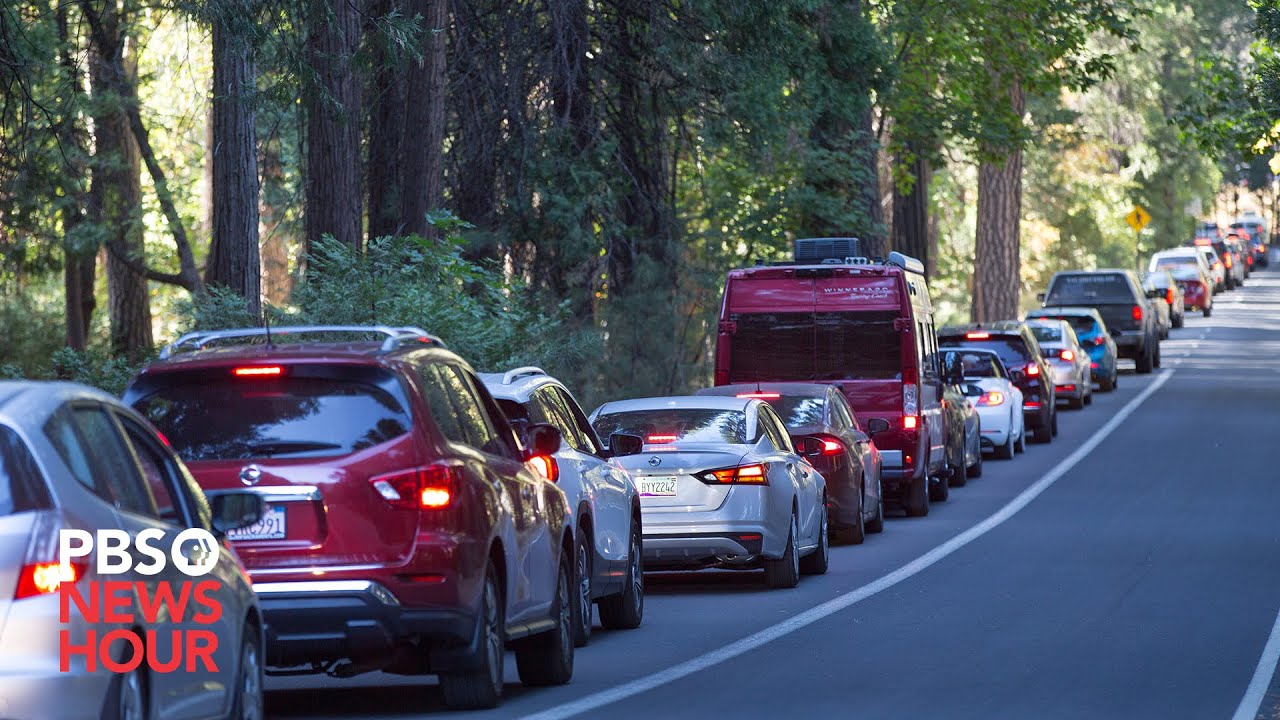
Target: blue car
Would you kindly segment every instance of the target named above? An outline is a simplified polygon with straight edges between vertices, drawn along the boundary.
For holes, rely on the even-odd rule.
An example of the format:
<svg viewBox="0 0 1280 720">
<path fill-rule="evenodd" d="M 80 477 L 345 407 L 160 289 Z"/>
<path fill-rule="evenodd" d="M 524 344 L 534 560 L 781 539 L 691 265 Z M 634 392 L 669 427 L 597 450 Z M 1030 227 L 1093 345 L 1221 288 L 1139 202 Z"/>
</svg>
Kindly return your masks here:
<svg viewBox="0 0 1280 720">
<path fill-rule="evenodd" d="M 1101 316 L 1095 308 L 1059 306 L 1043 308 L 1031 311 L 1026 315 L 1028 320 L 1041 318 L 1058 319 L 1069 322 L 1076 333 L 1080 343 L 1087 351 L 1090 357 L 1092 374 L 1101 391 L 1108 392 L 1116 388 L 1118 380 L 1116 343 L 1109 333 Z"/>
</svg>

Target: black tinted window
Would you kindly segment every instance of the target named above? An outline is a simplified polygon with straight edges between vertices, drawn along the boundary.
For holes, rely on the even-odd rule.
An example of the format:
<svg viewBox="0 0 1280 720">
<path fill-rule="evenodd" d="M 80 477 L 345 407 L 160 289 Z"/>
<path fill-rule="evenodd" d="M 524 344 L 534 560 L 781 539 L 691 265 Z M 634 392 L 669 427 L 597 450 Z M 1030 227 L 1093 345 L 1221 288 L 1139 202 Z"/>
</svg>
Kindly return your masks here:
<svg viewBox="0 0 1280 720">
<path fill-rule="evenodd" d="M 403 404 L 387 388 L 396 382 L 391 374 L 381 370 L 362 373 L 358 378 L 292 377 L 242 379 L 221 377 L 174 378 L 136 401 L 134 406 L 168 438 L 173 449 L 186 461 L 233 459 L 279 456 L 301 457 L 348 454 L 398 438 L 409 431 L 412 421 Z"/>
<path fill-rule="evenodd" d="M 73 407 L 58 413 L 45 429 L 52 443 L 78 480 L 109 502 L 120 508 L 136 513 L 154 517 L 156 513 L 151 499 L 131 450 L 126 444 L 111 416 L 103 408 L 91 406 Z"/>
<path fill-rule="evenodd" d="M 780 417 L 784 425 L 789 428 L 794 428 L 803 426 L 824 424 L 825 418 L 825 400 L 820 397 L 793 397 L 774 398 L 768 400 L 769 405 L 773 407 Z"/>
<path fill-rule="evenodd" d="M 0 426 L 0 516 L 49 508 L 52 504 L 45 479 L 26 444 L 11 427 Z"/>
<path fill-rule="evenodd" d="M 446 387 L 447 380 L 440 372 L 438 366 L 428 366 L 421 369 L 419 374 L 430 413 L 442 435 L 449 441 L 454 443 L 465 444 L 466 440 L 457 408 Z"/>
<path fill-rule="evenodd" d="M 1029 363 L 1032 357 L 1021 337 L 1015 336 L 997 336 L 981 339 L 967 339 L 963 336 L 956 338 L 948 338 L 944 341 L 954 345 L 994 350 L 998 356 L 1008 369 Z"/>
<path fill-rule="evenodd" d="M 893 328 L 898 315 L 895 311 L 877 312 L 745 314 L 735 316 L 736 327 L 731 346 L 731 382 L 859 379 L 891 379 L 901 376 L 901 333 Z"/>
<path fill-rule="evenodd" d="M 598 435 L 606 438 L 616 432 L 637 435 L 649 442 L 660 443 L 680 441 L 740 444 L 747 443 L 745 412 L 731 410 L 685 409 L 655 409 L 599 415 L 593 424 Z"/>
<path fill-rule="evenodd" d="M 175 498 L 176 485 L 182 480 L 180 474 L 172 458 L 168 456 L 146 429 L 126 417 L 119 417 L 120 422 L 124 429 L 137 458 L 160 519 L 175 524 L 186 524 L 181 515 L 181 508 Z"/>
<path fill-rule="evenodd" d="M 1097 323 L 1092 317 L 1086 316 L 1070 315 L 1056 316 L 1038 315 L 1035 317 L 1052 317 L 1056 319 L 1067 321 L 1078 334 L 1087 334 L 1093 332 Z"/>
<path fill-rule="evenodd" d="M 1055 342 L 1063 340 L 1061 325 L 1051 325 L 1029 324 L 1030 329 L 1038 341 L 1043 342 Z"/>
<path fill-rule="evenodd" d="M 1133 292 L 1125 276 L 1117 273 L 1093 273 L 1060 276 L 1055 279 L 1045 301 L 1047 305 L 1090 305 L 1094 303 L 1124 303 L 1134 301 Z"/>
<path fill-rule="evenodd" d="M 959 371 L 964 378 L 1000 378 L 1005 376 L 1001 369 L 999 360 L 988 353 L 982 353 L 958 351 L 944 351 L 944 364 L 949 374 Z"/>
</svg>

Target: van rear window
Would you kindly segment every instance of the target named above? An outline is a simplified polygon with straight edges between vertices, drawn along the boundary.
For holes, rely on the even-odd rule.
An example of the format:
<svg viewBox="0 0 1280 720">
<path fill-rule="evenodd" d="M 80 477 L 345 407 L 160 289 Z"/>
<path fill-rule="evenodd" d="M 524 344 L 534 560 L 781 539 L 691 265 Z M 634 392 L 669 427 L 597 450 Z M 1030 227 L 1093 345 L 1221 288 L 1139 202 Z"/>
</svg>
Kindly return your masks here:
<svg viewBox="0 0 1280 720">
<path fill-rule="evenodd" d="M 777 313 L 746 313 L 733 316 L 737 328 L 732 340 L 730 382 L 775 381 L 821 381 L 855 379 L 892 379 L 900 377 L 902 333 L 894 329 L 897 311 L 869 311 L 863 312 Z"/>
<path fill-rule="evenodd" d="M 0 516 L 51 508 L 52 502 L 44 476 L 23 439 L 10 427 L 0 425 Z"/>
<path fill-rule="evenodd" d="M 1091 305 L 1095 303 L 1132 303 L 1133 293 L 1124 275 L 1113 273 L 1092 273 L 1090 274 L 1062 275 L 1055 279 L 1045 301 L 1046 305 Z"/>
</svg>

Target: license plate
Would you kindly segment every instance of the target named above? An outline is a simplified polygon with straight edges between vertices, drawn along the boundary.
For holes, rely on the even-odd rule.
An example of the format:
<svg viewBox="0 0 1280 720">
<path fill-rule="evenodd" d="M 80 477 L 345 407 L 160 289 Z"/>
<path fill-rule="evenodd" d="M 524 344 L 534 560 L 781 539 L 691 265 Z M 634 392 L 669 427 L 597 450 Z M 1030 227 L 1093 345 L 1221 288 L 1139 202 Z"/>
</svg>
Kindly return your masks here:
<svg viewBox="0 0 1280 720">
<path fill-rule="evenodd" d="M 254 540 L 265 540 L 284 539 L 286 535 L 286 511 L 283 505 L 275 505 L 268 508 L 262 518 L 256 523 L 246 527 L 228 531 L 226 536 L 233 541 Z"/>
<path fill-rule="evenodd" d="M 638 489 L 641 496 L 673 496 L 677 494 L 677 478 L 673 476 L 669 477 L 659 477 L 643 478 L 638 480 Z"/>
</svg>

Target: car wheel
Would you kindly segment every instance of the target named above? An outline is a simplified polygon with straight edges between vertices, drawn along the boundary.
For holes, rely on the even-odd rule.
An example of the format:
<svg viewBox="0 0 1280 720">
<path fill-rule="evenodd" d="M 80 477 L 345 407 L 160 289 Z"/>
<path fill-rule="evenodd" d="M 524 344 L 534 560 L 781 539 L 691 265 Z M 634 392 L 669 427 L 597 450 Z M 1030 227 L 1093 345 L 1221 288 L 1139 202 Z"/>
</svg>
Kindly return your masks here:
<svg viewBox="0 0 1280 720">
<path fill-rule="evenodd" d="M 944 502 L 949 498 L 949 494 L 951 483 L 950 479 L 946 477 L 940 477 L 929 483 L 929 499 L 931 503 Z M 962 462 L 953 476 L 964 473 Z M 963 485 L 966 480 L 960 479 L 958 486 Z"/>
<path fill-rule="evenodd" d="M 967 476 L 970 478 L 980 478 L 983 473 L 983 459 L 980 446 L 976 456 L 976 462 L 967 468 Z"/>
<path fill-rule="evenodd" d="M 913 479 L 904 503 L 904 509 L 908 517 L 923 517 L 929 515 L 929 503 L 930 497 L 929 486 L 930 482 L 927 474 L 922 473 L 919 477 Z"/>
<path fill-rule="evenodd" d="M 1026 449 L 1026 429 L 1024 425 L 1018 436 L 1015 448 L 1015 453 L 1025 453 Z"/>
<path fill-rule="evenodd" d="M 1185 314 L 1180 314 L 1174 318 L 1173 323 L 1173 327 L 1176 329 L 1180 329 L 1184 327 L 1185 321 Z"/>
<path fill-rule="evenodd" d="M 643 571 L 642 534 L 639 518 L 634 518 L 632 523 L 626 583 L 626 587 L 623 592 L 603 599 L 599 603 L 599 613 L 602 626 L 607 629 L 633 629 L 639 627 L 643 619 L 644 601 L 644 578 Z"/>
<path fill-rule="evenodd" d="M 1084 405 L 1091 405 L 1093 401 L 1093 396 L 1092 383 L 1091 381 L 1084 384 L 1085 392 L 1084 399 L 1083 401 Z"/>
<path fill-rule="evenodd" d="M 477 669 L 463 672 L 442 673 L 439 678 L 445 705 L 452 709 L 479 709 L 496 707 L 500 701 L 503 688 L 505 633 L 504 604 L 497 582 L 496 569 L 491 561 L 486 569 L 478 619 L 481 633 Z"/>
<path fill-rule="evenodd" d="M 1206 306 L 1203 310 L 1203 317 L 1207 318 L 1211 316 L 1212 310 L 1212 306 Z"/>
<path fill-rule="evenodd" d="M 570 569 L 570 559 L 562 553 L 558 571 L 556 591 L 552 604 L 551 615 L 556 624 L 553 629 L 523 640 L 516 647 L 517 670 L 522 683 L 527 686 L 539 686 L 562 685 L 569 682 L 573 674 L 574 653 L 572 605 L 574 601 Z"/>
<path fill-rule="evenodd" d="M 1076 398 L 1068 398 L 1068 407 L 1071 409 L 1082 409 L 1085 403 L 1083 397 L 1083 389 L 1081 389 L 1081 396 Z"/>
<path fill-rule="evenodd" d="M 766 584 L 772 588 L 793 588 L 798 585 L 800 572 L 798 551 L 796 545 L 796 540 L 798 536 L 798 520 L 793 509 L 790 524 L 789 531 L 783 556 L 775 560 L 771 559 L 765 560 L 764 564 Z"/>
<path fill-rule="evenodd" d="M 1135 364 L 1136 372 L 1140 374 L 1148 374 L 1152 372 L 1154 360 L 1154 353 L 1150 347 L 1150 342 L 1145 351 L 1140 357 L 1136 359 Z"/>
<path fill-rule="evenodd" d="M 239 677 L 236 683 L 237 696 L 229 720 L 261 720 L 264 716 L 264 669 L 262 661 L 261 635 L 257 625 L 247 624 L 244 628 L 239 669 Z"/>
<path fill-rule="evenodd" d="M 968 477 L 967 472 L 966 461 L 967 437 L 965 437 L 960 448 L 960 452 L 959 461 L 953 465 L 954 469 L 950 476 L 946 480 L 947 487 L 963 487 L 967 482 Z M 937 500 L 936 492 L 933 499 Z"/>
<path fill-rule="evenodd" d="M 828 509 L 825 496 L 821 500 L 819 523 L 818 546 L 814 551 L 801 560 L 801 571 L 807 575 L 825 575 L 829 567 L 830 548 L 829 543 L 829 524 Z M 861 526 L 861 514 L 859 509 L 859 526 Z"/>
<path fill-rule="evenodd" d="M 579 533 L 575 545 L 574 576 L 573 575 L 575 589 L 572 610 L 572 617 L 575 647 L 587 646 L 591 636 L 593 615 L 592 594 L 592 584 L 591 543 L 584 532 Z"/>
<path fill-rule="evenodd" d="M 1153 364 L 1154 368 L 1158 368 L 1161 367 L 1161 351 L 1158 343 L 1154 351 Z"/>
<path fill-rule="evenodd" d="M 1059 435 L 1059 429 L 1058 416 L 1055 408 L 1051 413 L 1050 425 L 1052 436 L 1055 437 Z"/>
<path fill-rule="evenodd" d="M 1011 426 L 1007 436 L 1006 443 L 996 448 L 995 449 L 995 455 L 998 459 L 1007 460 L 1012 459 L 1016 451 L 1016 443 L 1013 431 Z"/>
<path fill-rule="evenodd" d="M 142 664 L 134 670 L 118 675 L 113 679 L 103 716 L 105 720 L 146 720 L 149 716 L 147 705 L 147 686 Z"/>
<path fill-rule="evenodd" d="M 866 529 L 863 519 L 864 507 L 861 492 L 858 492 L 858 506 L 853 514 L 854 518 L 854 524 L 850 527 L 843 527 L 833 531 L 834 538 L 840 544 L 857 545 L 862 544 L 865 540 Z"/>
<path fill-rule="evenodd" d="M 864 525 L 867 533 L 877 534 L 883 532 L 884 528 L 884 506 L 882 492 L 878 497 L 876 503 L 876 513 L 874 517 Z"/>
</svg>

